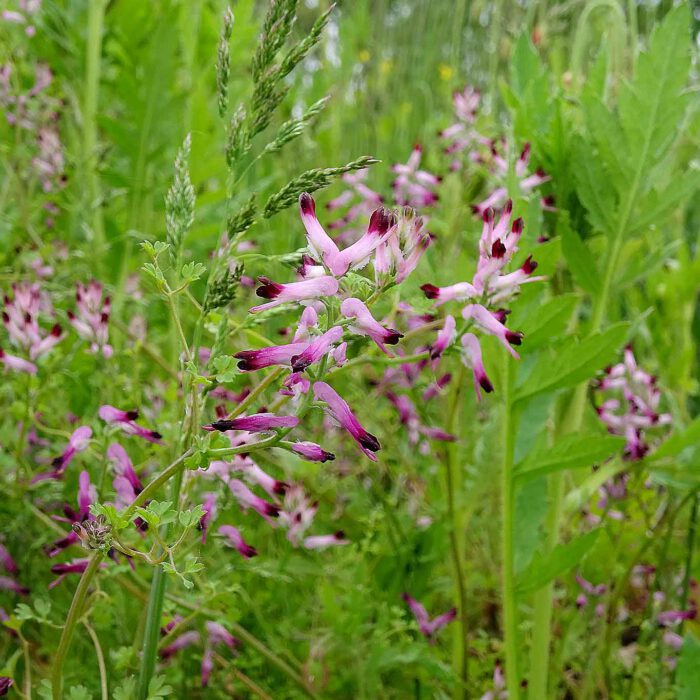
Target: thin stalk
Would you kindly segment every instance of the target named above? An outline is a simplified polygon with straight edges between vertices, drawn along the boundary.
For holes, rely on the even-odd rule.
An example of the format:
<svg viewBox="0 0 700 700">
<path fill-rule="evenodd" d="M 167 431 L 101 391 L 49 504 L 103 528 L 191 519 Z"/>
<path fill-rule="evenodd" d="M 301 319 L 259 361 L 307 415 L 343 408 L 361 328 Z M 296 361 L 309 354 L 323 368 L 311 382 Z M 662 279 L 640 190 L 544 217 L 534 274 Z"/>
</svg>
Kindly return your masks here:
<svg viewBox="0 0 700 700">
<path fill-rule="evenodd" d="M 501 532 L 502 570 L 502 599 L 507 693 L 510 700 L 518 700 L 520 693 L 518 647 L 518 634 L 514 566 L 513 520 L 515 503 L 514 494 L 513 459 L 515 426 L 512 393 L 514 374 L 512 361 L 509 354 L 504 355 L 503 388 L 503 414 L 501 428 L 502 460 L 501 469 L 502 523 Z"/>
<path fill-rule="evenodd" d="M 459 626 L 455 626 L 453 664 L 460 682 L 455 688 L 453 695 L 454 700 L 460 700 L 466 697 L 468 677 L 468 635 L 467 594 L 461 555 L 462 543 L 461 511 L 455 506 L 460 485 L 457 447 L 456 443 L 449 443 L 445 450 L 445 471 L 448 515 L 450 523 L 449 533 L 450 549 L 454 573 L 454 588 L 459 601 Z M 462 366 L 455 385 L 455 390 L 450 403 L 446 429 L 448 433 L 453 434 L 459 420 L 459 410 L 461 402 L 464 373 Z"/>
<path fill-rule="evenodd" d="M 73 598 L 53 661 L 51 680 L 53 700 L 62 700 L 62 687 L 63 665 L 72 639 L 76 624 L 80 618 L 91 582 L 98 570 L 104 555 L 100 551 L 95 551 L 87 567 L 83 573 Z"/>
<path fill-rule="evenodd" d="M 102 700 L 109 700 L 106 666 L 103 652 L 97 635 L 95 631 L 87 621 L 83 620 L 83 623 L 93 643 L 95 649 L 98 665 L 100 680 L 101 696 Z"/>
<path fill-rule="evenodd" d="M 88 4 L 88 22 L 87 33 L 85 89 L 83 109 L 83 159 L 85 190 L 88 201 L 88 210 L 91 214 L 91 226 L 97 252 L 97 263 L 99 267 L 105 245 L 105 237 L 99 178 L 97 171 L 97 119 L 102 47 L 102 40 L 106 0 L 92 0 Z"/>
</svg>

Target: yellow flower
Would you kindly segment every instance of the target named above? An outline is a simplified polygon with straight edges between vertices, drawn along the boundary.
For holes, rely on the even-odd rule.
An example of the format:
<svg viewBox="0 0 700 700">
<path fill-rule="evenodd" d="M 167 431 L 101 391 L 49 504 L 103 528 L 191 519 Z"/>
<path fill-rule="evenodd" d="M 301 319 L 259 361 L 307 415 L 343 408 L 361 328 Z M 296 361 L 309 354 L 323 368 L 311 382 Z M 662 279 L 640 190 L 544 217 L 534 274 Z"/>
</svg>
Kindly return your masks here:
<svg viewBox="0 0 700 700">
<path fill-rule="evenodd" d="M 380 72 L 384 75 L 388 74 L 392 71 L 393 67 L 393 61 L 390 59 L 386 59 L 381 62 L 380 67 Z"/>
<path fill-rule="evenodd" d="M 444 81 L 449 81 L 453 76 L 454 72 L 452 67 L 446 64 L 440 64 L 438 69 L 440 77 Z"/>
<path fill-rule="evenodd" d="M 366 49 L 362 49 L 359 53 L 359 58 L 360 62 L 365 63 L 366 63 L 370 60 L 371 56 L 370 52 Z"/>
</svg>

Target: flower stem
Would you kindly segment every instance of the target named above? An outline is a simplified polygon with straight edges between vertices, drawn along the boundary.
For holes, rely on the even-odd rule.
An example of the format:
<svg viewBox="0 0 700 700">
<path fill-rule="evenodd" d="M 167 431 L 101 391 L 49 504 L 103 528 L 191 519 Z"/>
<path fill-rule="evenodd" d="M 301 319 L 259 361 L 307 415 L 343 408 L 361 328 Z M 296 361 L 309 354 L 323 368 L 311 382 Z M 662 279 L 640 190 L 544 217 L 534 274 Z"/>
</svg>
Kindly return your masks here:
<svg viewBox="0 0 700 700">
<path fill-rule="evenodd" d="M 63 629 L 53 663 L 51 680 L 53 700 L 62 700 L 62 682 L 63 666 L 73 635 L 76 624 L 81 616 L 86 597 L 92 580 L 98 570 L 104 555 L 100 551 L 95 551 L 87 567 L 83 573 L 73 598 Z"/>
<path fill-rule="evenodd" d="M 518 700 L 520 695 L 518 648 L 518 636 L 514 567 L 513 521 L 515 504 L 514 493 L 513 464 L 514 436 L 515 431 L 512 399 L 513 371 L 514 366 L 509 355 L 504 356 L 503 388 L 503 412 L 501 430 L 502 458 L 501 473 L 502 518 L 501 537 L 502 563 L 502 595 L 506 680 L 509 700 Z"/>
</svg>

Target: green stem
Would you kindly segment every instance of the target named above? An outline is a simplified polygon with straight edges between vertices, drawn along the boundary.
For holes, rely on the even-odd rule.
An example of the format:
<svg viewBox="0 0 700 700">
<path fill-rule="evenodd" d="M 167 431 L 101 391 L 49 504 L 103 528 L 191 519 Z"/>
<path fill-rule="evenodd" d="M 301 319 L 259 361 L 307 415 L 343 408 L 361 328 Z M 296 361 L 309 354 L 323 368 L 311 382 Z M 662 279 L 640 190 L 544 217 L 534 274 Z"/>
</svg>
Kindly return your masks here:
<svg viewBox="0 0 700 700">
<path fill-rule="evenodd" d="M 102 40 L 106 0 L 91 0 L 88 4 L 88 24 L 87 33 L 85 90 L 83 110 L 83 158 L 85 193 L 88 200 L 88 210 L 91 214 L 91 226 L 97 252 L 96 261 L 99 266 L 105 245 L 105 237 L 99 179 L 97 171 L 97 115 L 101 66 Z"/>
<path fill-rule="evenodd" d="M 454 586 L 459 602 L 459 626 L 455 626 L 453 664 L 460 683 L 454 687 L 453 700 L 460 700 L 466 697 L 468 677 L 468 625 L 466 585 L 461 557 L 462 541 L 461 509 L 457 508 L 457 499 L 461 482 L 459 474 L 458 447 L 456 443 L 448 443 L 445 452 L 445 468 L 448 515 L 450 523 L 450 549 L 454 573 Z M 458 423 L 464 375 L 463 367 L 461 367 L 450 406 L 446 428 L 447 432 L 453 434 Z"/>
<path fill-rule="evenodd" d="M 76 624 L 81 616 L 86 597 L 92 580 L 98 570 L 104 555 L 100 551 L 95 551 L 88 566 L 83 573 L 73 598 L 53 661 L 51 681 L 53 700 L 62 700 L 62 683 L 63 665 L 72 639 Z"/>
<path fill-rule="evenodd" d="M 506 680 L 509 700 L 518 700 L 520 693 L 518 649 L 518 635 L 514 567 L 513 519 L 515 506 L 513 468 L 513 457 L 515 428 L 512 402 L 513 364 L 510 355 L 505 355 L 503 378 L 503 413 L 501 429 L 502 457 L 501 474 L 502 518 L 501 539 L 502 561 L 502 598 L 505 656 Z"/>
<path fill-rule="evenodd" d="M 93 643 L 95 650 L 97 659 L 100 678 L 101 698 L 103 700 L 109 700 L 106 666 L 103 652 L 96 632 L 88 622 L 84 620 L 83 623 Z"/>
</svg>

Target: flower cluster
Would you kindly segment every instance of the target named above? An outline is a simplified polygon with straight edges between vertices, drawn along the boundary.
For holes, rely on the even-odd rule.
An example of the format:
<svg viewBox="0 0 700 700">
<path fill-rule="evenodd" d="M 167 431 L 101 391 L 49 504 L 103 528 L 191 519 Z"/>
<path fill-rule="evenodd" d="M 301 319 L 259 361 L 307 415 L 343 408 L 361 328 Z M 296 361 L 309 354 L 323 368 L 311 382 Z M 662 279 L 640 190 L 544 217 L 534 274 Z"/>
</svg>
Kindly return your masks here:
<svg viewBox="0 0 700 700">
<path fill-rule="evenodd" d="M 512 203 L 509 199 L 496 223 L 494 210 L 490 208 L 483 213 L 483 228 L 479 243 L 479 258 L 476 271 L 471 282 L 461 282 L 445 287 L 439 287 L 433 284 L 424 284 L 421 288 L 428 299 L 433 299 L 436 307 L 451 301 L 463 303 L 461 315 L 467 325 L 457 333 L 455 318 L 448 315 L 433 347 L 433 359 L 437 359 L 459 334 L 462 348 L 462 358 L 465 364 L 472 369 L 477 395 L 480 399 L 482 389 L 486 392 L 493 392 L 493 386 L 484 368 L 480 343 L 476 334 L 470 331 L 464 332 L 469 325 L 482 333 L 496 337 L 515 358 L 520 357 L 513 347 L 521 344 L 523 334 L 508 328 L 506 322 L 509 311 L 501 306 L 517 294 L 522 284 L 542 280 L 543 277 L 531 276 L 538 264 L 529 256 L 516 271 L 508 273 L 503 272 L 518 250 L 518 244 L 523 231 L 523 221 L 519 217 L 511 223 Z"/>
<path fill-rule="evenodd" d="M 90 342 L 91 351 L 95 353 L 101 351 L 105 358 L 111 358 L 113 350 L 108 341 L 108 324 L 111 306 L 111 300 L 109 296 L 103 296 L 103 286 L 98 282 L 94 280 L 85 285 L 78 283 L 76 290 L 76 310 L 67 312 L 69 321 L 78 334 L 85 340 Z"/>
<path fill-rule="evenodd" d="M 29 360 L 0 351 L 0 360 L 9 368 L 34 374 L 38 370 L 33 361 L 47 353 L 64 338 L 60 324 L 55 323 L 47 330 L 39 325 L 40 316 L 53 317 L 54 313 L 50 300 L 43 294 L 37 283 L 17 283 L 12 285 L 12 296 L 8 295 L 4 296 L 3 323 L 9 335 L 10 343 L 28 356 Z"/>
<path fill-rule="evenodd" d="M 624 351 L 624 361 L 606 369 L 606 376 L 599 382 L 599 391 L 613 395 L 605 399 L 597 409 L 598 414 L 610 433 L 626 437 L 625 459 L 633 461 L 643 458 L 650 448 L 646 436 L 646 431 L 670 424 L 672 419 L 671 414 L 658 412 L 661 395 L 656 378 L 638 367 L 632 348 L 628 346 Z"/>
<path fill-rule="evenodd" d="M 439 136 L 445 143 L 444 153 L 451 157 L 450 170 L 455 172 L 462 169 L 462 161 L 456 156 L 466 153 L 468 161 L 477 162 L 481 160 L 481 155 L 475 147 L 479 145 L 489 145 L 490 141 L 477 132 L 474 125 L 481 99 L 481 93 L 471 86 L 466 86 L 463 90 L 454 92 L 453 99 L 456 121 L 440 132 Z"/>
<path fill-rule="evenodd" d="M 438 201 L 439 197 L 435 190 L 443 178 L 420 168 L 423 152 L 422 146 L 418 143 L 413 149 L 406 164 L 396 164 L 392 166 L 392 171 L 397 174 L 392 184 L 395 203 L 400 206 L 409 206 L 419 210 L 433 205 Z"/>
</svg>

